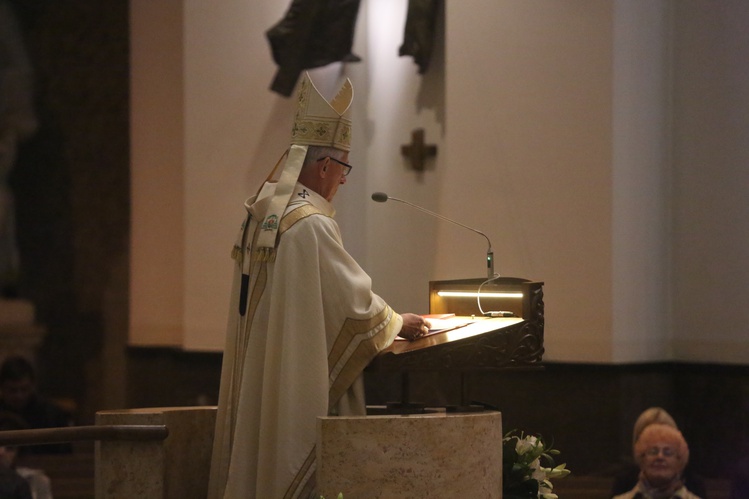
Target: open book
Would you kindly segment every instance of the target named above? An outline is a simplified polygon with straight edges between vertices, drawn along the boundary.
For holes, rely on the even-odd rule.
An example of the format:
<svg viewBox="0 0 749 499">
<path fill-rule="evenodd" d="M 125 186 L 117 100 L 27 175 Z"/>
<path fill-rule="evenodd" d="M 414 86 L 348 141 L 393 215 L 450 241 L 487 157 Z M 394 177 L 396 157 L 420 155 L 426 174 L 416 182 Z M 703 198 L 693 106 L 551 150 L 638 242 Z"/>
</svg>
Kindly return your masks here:
<svg viewBox="0 0 749 499">
<path fill-rule="evenodd" d="M 468 325 L 476 321 L 473 318 L 464 316 L 458 317 L 453 314 L 439 314 L 437 315 L 424 315 L 423 317 L 429 322 L 430 326 L 428 334 L 432 334 L 449 331 L 455 329 Z"/>
<path fill-rule="evenodd" d="M 470 317 L 458 317 L 453 313 L 449 313 L 447 314 L 430 314 L 422 315 L 422 317 L 428 321 L 430 325 L 429 332 L 422 337 L 454 330 L 471 324 L 476 321 Z M 401 337 L 397 337 L 397 340 L 405 340 Z"/>
</svg>

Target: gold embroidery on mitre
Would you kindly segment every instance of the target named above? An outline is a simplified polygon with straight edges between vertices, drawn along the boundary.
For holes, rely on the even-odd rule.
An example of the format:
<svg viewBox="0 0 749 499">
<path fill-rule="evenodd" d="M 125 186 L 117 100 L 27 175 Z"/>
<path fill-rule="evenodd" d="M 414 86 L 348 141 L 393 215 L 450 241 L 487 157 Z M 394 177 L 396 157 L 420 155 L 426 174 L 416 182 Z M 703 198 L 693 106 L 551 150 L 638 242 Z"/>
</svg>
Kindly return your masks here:
<svg viewBox="0 0 749 499">
<path fill-rule="evenodd" d="M 298 96 L 298 105 L 292 130 L 291 144 L 323 146 L 349 151 L 351 142 L 351 130 L 350 107 L 353 97 L 353 89 L 350 80 L 346 80 L 330 103 L 323 98 L 310 79 L 308 74 L 305 74 Z"/>
</svg>

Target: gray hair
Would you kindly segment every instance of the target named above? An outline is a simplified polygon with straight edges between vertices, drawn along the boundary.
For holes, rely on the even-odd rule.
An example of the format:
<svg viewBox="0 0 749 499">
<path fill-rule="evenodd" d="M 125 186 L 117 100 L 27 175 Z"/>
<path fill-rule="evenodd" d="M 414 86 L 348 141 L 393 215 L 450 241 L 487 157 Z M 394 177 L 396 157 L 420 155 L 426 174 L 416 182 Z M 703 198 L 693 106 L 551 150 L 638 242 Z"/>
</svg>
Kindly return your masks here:
<svg viewBox="0 0 749 499">
<path fill-rule="evenodd" d="M 321 158 L 328 156 L 340 160 L 344 156 L 346 152 L 329 146 L 308 146 L 308 150 L 304 160 L 302 168 L 304 169 Z"/>
</svg>

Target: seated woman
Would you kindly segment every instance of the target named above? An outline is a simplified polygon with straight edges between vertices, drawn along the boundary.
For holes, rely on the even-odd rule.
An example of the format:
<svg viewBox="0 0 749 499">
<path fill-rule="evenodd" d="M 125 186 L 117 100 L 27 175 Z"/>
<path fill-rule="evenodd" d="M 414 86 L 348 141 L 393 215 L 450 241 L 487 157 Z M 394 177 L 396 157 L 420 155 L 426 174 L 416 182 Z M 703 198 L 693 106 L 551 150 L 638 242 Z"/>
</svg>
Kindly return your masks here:
<svg viewBox="0 0 749 499">
<path fill-rule="evenodd" d="M 635 444 L 635 455 L 640 470 L 638 482 L 633 489 L 624 494 L 618 495 L 613 499 L 701 499 L 696 495 L 690 492 L 684 484 L 682 474 L 689 458 L 689 451 L 688 446 L 680 431 L 667 424 L 655 423 L 648 426 L 643 430 Z"/>
<path fill-rule="evenodd" d="M 630 491 L 638 481 L 640 473 L 639 466 L 636 464 L 637 458 L 635 447 L 637 441 L 643 430 L 648 426 L 656 423 L 665 424 L 678 429 L 678 426 L 672 416 L 664 409 L 660 407 L 650 407 L 641 413 L 634 424 L 632 441 L 633 461 L 624 465 L 622 470 L 617 474 L 614 480 L 611 492 L 611 496 L 615 496 Z M 690 465 L 687 465 L 682 475 L 684 483 L 689 490 L 703 499 L 708 499 L 706 487 L 702 478 L 691 469 Z"/>
</svg>

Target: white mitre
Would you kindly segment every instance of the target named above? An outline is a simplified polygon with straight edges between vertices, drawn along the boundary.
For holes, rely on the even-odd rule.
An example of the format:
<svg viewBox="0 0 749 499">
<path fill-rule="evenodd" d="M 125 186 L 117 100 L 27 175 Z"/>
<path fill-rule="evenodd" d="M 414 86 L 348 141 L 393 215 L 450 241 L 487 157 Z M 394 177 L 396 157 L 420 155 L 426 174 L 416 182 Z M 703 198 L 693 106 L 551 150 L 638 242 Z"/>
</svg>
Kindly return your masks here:
<svg viewBox="0 0 749 499">
<path fill-rule="evenodd" d="M 331 147 L 345 151 L 350 151 L 351 137 L 351 124 L 350 111 L 353 98 L 353 88 L 349 78 L 345 81 L 334 98 L 329 102 L 324 99 L 312 82 L 308 73 L 305 73 L 298 96 L 298 105 L 292 130 L 291 144 L 302 146 L 318 146 Z"/>
<path fill-rule="evenodd" d="M 349 152 L 351 141 L 351 127 L 350 110 L 353 97 L 353 89 L 351 81 L 347 78 L 334 98 L 329 102 L 323 97 L 311 81 L 309 75 L 306 71 L 298 93 L 297 109 L 292 130 L 291 144 L 284 166 L 268 209 L 262 221 L 262 229 L 258 239 L 256 258 L 270 262 L 274 259 L 276 239 L 280 220 L 288 204 L 300 173 L 309 146 L 331 147 Z"/>
</svg>

